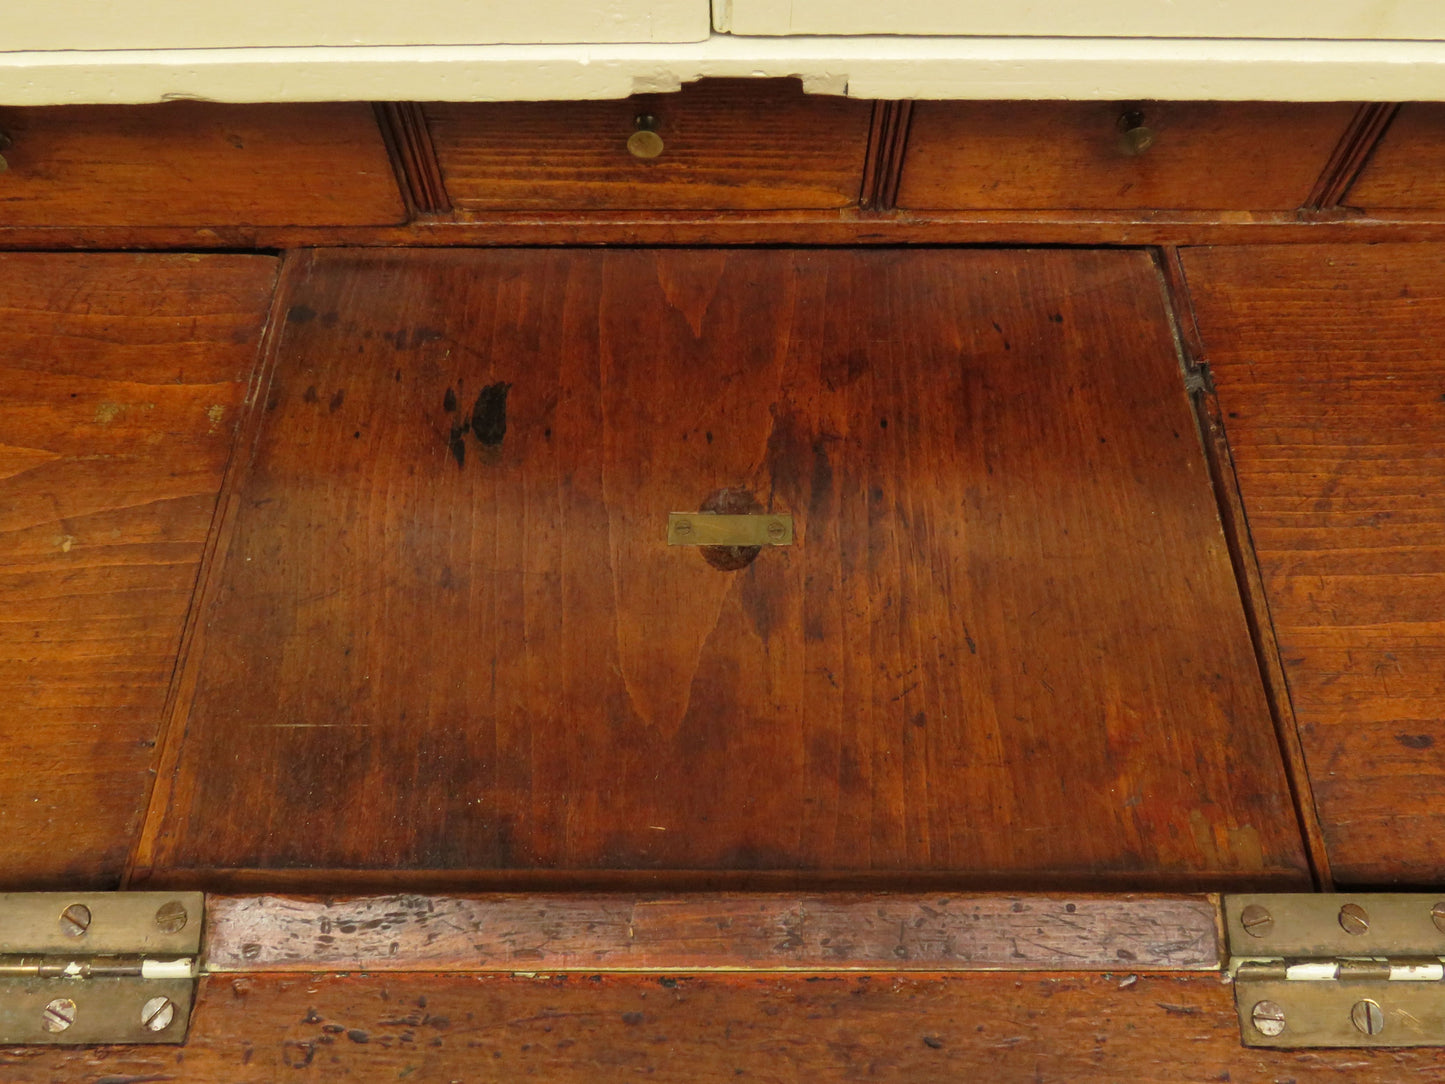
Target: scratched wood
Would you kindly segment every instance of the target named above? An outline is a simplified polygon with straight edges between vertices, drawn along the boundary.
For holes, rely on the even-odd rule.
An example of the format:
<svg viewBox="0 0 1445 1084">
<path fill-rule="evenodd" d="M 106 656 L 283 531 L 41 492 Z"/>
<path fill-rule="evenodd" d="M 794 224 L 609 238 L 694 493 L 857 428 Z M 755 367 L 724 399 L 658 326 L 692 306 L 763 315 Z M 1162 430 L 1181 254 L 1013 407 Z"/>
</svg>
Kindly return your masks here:
<svg viewBox="0 0 1445 1084">
<path fill-rule="evenodd" d="M 210 971 L 425 970 L 708 970 L 717 968 L 814 970 L 1088 969 L 1218 969 L 1217 902 L 1208 897 L 1179 898 L 895 895 L 789 897 L 772 895 L 581 896 L 536 894 L 460 897 L 401 895 L 335 900 L 271 897 L 208 897 L 206 959 Z"/>
<path fill-rule="evenodd" d="M 160 718 L 199 561 L 276 275 L 276 260 L 257 256 L 10 254 L 0 260 L 0 518 L 0 884 L 3 888 L 114 887 L 139 825 L 150 783 Z"/>
<path fill-rule="evenodd" d="M 1142 251 L 317 251 L 302 269 L 229 550 L 218 562 L 192 662 L 198 686 L 141 871 L 176 883 L 186 870 L 280 869 L 332 891 L 327 870 L 939 871 L 1012 880 L 1014 887 L 1146 884 L 1170 890 L 1263 883 L 1306 886 L 1302 849 L 1154 267 Z M 794 515 L 798 541 L 731 573 L 664 541 L 667 513 L 695 509 L 722 487 Z"/>
<path fill-rule="evenodd" d="M 1445 697 L 1445 372 L 1436 331 L 1445 317 L 1445 247 L 1434 245 L 1334 245 L 1186 250 L 1184 262 L 1205 351 L 1217 389 L 1335 879 L 1342 884 L 1429 884 L 1445 881 L 1445 730 L 1440 707 Z"/>
<path fill-rule="evenodd" d="M 0 1049 L 0 1074 L 10 1084 L 133 1082 L 264 1084 L 290 1080 L 405 1081 L 409 1084 L 506 1083 L 529 1079 L 565 1084 L 632 1079 L 711 1084 L 740 1081 L 1024 1082 L 1139 1081 L 1154 1084 L 1347 1084 L 1437 1081 L 1445 1074 L 1445 1054 L 1438 1050 L 1257 1051 L 1241 1047 L 1231 988 L 1214 975 L 1141 975 L 1122 969 L 1111 974 L 898 976 L 892 975 L 566 975 L 530 977 L 455 975 L 234 975 L 205 977 L 185 1049 L 130 1047 Z"/>
</svg>

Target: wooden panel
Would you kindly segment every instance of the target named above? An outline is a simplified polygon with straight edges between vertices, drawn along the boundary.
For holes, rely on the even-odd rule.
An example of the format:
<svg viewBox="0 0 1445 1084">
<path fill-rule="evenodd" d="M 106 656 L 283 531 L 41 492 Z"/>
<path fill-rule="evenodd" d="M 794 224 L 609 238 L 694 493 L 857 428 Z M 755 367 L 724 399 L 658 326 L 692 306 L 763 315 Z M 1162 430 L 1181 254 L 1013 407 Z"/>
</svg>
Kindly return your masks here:
<svg viewBox="0 0 1445 1084">
<path fill-rule="evenodd" d="M 322 900 L 287 897 L 208 897 L 205 957 L 209 971 L 421 970 L 782 970 L 1114 970 L 1219 969 L 1218 900 L 1206 896 L 1153 898 L 871 894 L 792 897 L 770 893 L 648 896 L 592 895 L 385 896 Z"/>
<path fill-rule="evenodd" d="M 1347 103 L 1093 102 L 917 102 L 914 108 L 897 205 L 921 209 L 1054 209 L 1273 210 L 1298 208 L 1305 202 L 1357 109 Z M 1143 154 L 1129 155 L 1121 143 L 1120 117 L 1137 110 L 1156 138 Z"/>
<path fill-rule="evenodd" d="M 301 274 L 255 461 L 194 663 L 199 682 L 154 863 L 161 872 L 207 867 L 955 871 L 1028 883 L 1304 883 L 1303 857 L 1154 267 L 1142 251 L 437 251 L 316 253 Z M 666 513 L 693 509 L 723 486 L 795 515 L 798 545 L 766 552 L 739 574 L 719 572 L 696 551 L 665 546 Z"/>
<path fill-rule="evenodd" d="M 12 1084 L 138 1082 L 265 1084 L 294 1078 L 442 1084 L 536 1079 L 555 1084 L 596 1084 L 597 1080 L 642 1079 L 720 1084 L 741 1080 L 901 1081 L 946 1084 L 964 1080 L 1073 1084 L 1080 1081 L 1148 1081 L 1152 1084 L 1208 1084 L 1300 1081 L 1383 1084 L 1439 1078 L 1440 1050 L 1283 1051 L 1242 1049 L 1230 987 L 1212 975 L 1152 976 L 1120 972 L 1111 975 L 825 976 L 688 976 L 248 975 L 205 978 L 185 1050 L 133 1047 L 0 1049 L 0 1069 Z"/>
<path fill-rule="evenodd" d="M 1445 880 L 1445 858 L 1437 842 L 1445 828 L 1445 730 L 1439 705 L 1445 697 L 1445 556 L 1445 375 L 1436 330 L 1445 316 L 1445 249 L 1437 245 L 1206 248 L 1185 252 L 1184 261 L 1203 339 L 1218 392 L 1337 882 L 1347 884 L 1435 883 Z"/>
<path fill-rule="evenodd" d="M 1178 4 L 1168 0 L 1112 0 L 1108 3 L 1077 3 L 1066 0 L 1040 0 L 1017 6 L 977 0 L 892 0 L 888 3 L 839 3 L 835 0 L 731 0 L 717 7 L 721 24 L 737 35 L 895 35 L 1032 37 L 1044 34 L 1059 37 L 1114 38 L 1445 39 L 1445 15 L 1432 0 L 1397 0 L 1384 6 L 1364 0 L 1317 0 L 1304 6 L 1285 0 L 1213 0 L 1206 4 Z M 1089 55 L 1081 50 L 1071 55 L 1077 58 Z"/>
<path fill-rule="evenodd" d="M 795 81 L 716 80 L 687 86 L 675 94 L 638 96 L 620 101 L 432 104 L 426 110 L 451 202 L 460 209 L 479 211 L 515 208 L 555 210 L 836 208 L 857 204 L 862 183 L 872 103 L 836 97 L 805 96 Z M 636 159 L 626 147 L 641 115 L 653 116 L 665 150 L 655 159 Z"/>
<path fill-rule="evenodd" d="M 0 310 L 6 331 L 0 345 L 0 703 L 0 886 L 114 886 L 137 829 L 150 782 L 160 718 L 201 552 L 268 303 L 277 261 L 255 256 L 0 255 Z"/>
<path fill-rule="evenodd" d="M 1372 210 L 1445 210 L 1445 103 L 1408 103 L 1401 106 L 1389 128 L 1345 200 L 1349 205 Z"/>
<path fill-rule="evenodd" d="M 481 45 L 504 43 L 694 42 L 706 39 L 710 25 L 707 0 L 532 0 L 527 4 L 477 3 L 466 0 L 431 0 L 425 6 L 316 0 L 301 4 L 277 0 L 224 0 L 200 5 L 184 0 L 49 0 L 7 33 L 7 50 L 229 49 L 308 46 Z M 283 93 L 292 80 L 273 71 L 279 60 L 269 57 L 253 77 L 256 89 L 269 94 Z M 314 74 L 292 93 L 314 92 Z"/>
<path fill-rule="evenodd" d="M 371 107 L 362 103 L 261 105 L 173 102 L 146 106 L 72 106 L 41 108 L 0 108 L 0 127 L 14 142 L 3 153 L 10 167 L 0 174 L 0 224 L 7 226 L 151 226 L 344 225 L 385 224 L 404 221 L 405 211 Z"/>
</svg>

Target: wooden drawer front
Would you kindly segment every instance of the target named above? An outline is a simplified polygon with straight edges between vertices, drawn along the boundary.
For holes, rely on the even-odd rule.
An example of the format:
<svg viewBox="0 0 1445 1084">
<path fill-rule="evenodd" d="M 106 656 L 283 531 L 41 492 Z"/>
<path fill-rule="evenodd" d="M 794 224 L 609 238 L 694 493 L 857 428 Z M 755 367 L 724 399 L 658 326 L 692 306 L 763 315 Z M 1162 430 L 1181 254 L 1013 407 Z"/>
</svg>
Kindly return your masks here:
<svg viewBox="0 0 1445 1084">
<path fill-rule="evenodd" d="M 0 175 L 0 226 L 147 226 L 348 225 L 397 223 L 406 215 L 371 107 L 363 103 L 275 105 L 236 105 L 178 102 L 143 106 L 77 106 L 0 109 L 0 126 L 12 143 L 3 153 L 10 167 Z"/>
<path fill-rule="evenodd" d="M 898 200 L 898 206 L 919 209 L 1048 209 L 1279 210 L 1299 207 L 1307 198 L 1356 109 L 1348 103 L 1277 103 L 921 102 L 914 106 Z M 1120 118 L 1137 111 L 1155 139 L 1147 151 L 1133 156 L 1125 148 Z"/>
<path fill-rule="evenodd" d="M 1445 103 L 1406 103 L 1401 108 L 1344 201 L 1351 206 L 1369 209 L 1435 210 L 1445 209 Z"/>
<path fill-rule="evenodd" d="M 799 209 L 845 207 L 858 201 L 872 104 L 843 98 L 804 95 L 796 82 L 735 80 L 692 85 L 674 94 L 637 96 L 621 101 L 428 105 L 426 112 L 450 199 L 458 209 L 611 210 Z M 664 147 L 656 158 L 640 159 L 627 150 L 639 116 L 653 116 Z"/>
</svg>

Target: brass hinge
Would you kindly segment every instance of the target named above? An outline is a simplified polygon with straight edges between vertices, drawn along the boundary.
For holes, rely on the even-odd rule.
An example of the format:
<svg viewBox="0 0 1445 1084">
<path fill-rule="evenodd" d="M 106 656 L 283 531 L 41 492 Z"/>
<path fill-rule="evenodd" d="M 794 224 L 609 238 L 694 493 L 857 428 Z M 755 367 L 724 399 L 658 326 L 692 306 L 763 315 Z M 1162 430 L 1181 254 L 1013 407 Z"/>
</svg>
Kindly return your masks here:
<svg viewBox="0 0 1445 1084">
<path fill-rule="evenodd" d="M 1242 1039 L 1246 1046 L 1288 1048 L 1445 1046 L 1445 896 L 1409 894 L 1232 895 L 1224 899 L 1224 917 Z"/>
<path fill-rule="evenodd" d="M 184 1043 L 193 1004 L 204 912 L 202 893 L 126 893 L 0 893 L 0 1045 L 21 1044 Z"/>
</svg>

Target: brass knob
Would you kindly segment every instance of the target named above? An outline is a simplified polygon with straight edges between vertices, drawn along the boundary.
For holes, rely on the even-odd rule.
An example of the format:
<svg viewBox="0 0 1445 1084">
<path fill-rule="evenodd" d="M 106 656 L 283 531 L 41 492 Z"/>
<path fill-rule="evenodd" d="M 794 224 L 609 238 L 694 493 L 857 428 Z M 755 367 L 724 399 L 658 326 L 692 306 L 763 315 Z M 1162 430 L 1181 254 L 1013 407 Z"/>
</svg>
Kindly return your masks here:
<svg viewBox="0 0 1445 1084">
<path fill-rule="evenodd" d="M 1120 134 L 1120 150 L 1127 156 L 1140 156 L 1151 148 L 1156 138 L 1154 130 L 1146 126 L 1144 114 L 1140 111 L 1133 110 L 1122 113 L 1116 125 Z"/>
<path fill-rule="evenodd" d="M 650 114 L 640 114 L 635 119 L 636 130 L 627 139 L 627 149 L 635 157 L 642 159 L 655 159 L 664 151 L 664 141 L 656 130 L 658 119 Z"/>
</svg>

